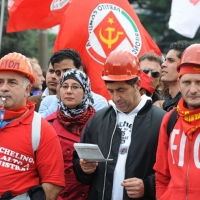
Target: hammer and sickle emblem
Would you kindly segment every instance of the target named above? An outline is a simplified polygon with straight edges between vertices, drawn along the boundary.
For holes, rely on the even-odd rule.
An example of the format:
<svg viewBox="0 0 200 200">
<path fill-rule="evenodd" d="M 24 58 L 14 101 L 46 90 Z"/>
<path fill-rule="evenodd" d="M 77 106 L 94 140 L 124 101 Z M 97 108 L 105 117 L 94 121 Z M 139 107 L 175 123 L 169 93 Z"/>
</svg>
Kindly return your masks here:
<svg viewBox="0 0 200 200">
<path fill-rule="evenodd" d="M 106 39 L 102 34 L 102 30 L 101 28 L 99 32 L 100 38 L 106 45 L 107 43 L 109 50 L 112 46 L 112 44 L 116 43 L 118 41 L 119 37 L 119 36 L 125 34 L 122 32 L 117 32 L 117 34 L 115 38 L 112 38 L 112 35 L 114 31 L 115 33 L 115 28 L 109 27 L 105 29 L 108 33 L 108 38 Z"/>
</svg>

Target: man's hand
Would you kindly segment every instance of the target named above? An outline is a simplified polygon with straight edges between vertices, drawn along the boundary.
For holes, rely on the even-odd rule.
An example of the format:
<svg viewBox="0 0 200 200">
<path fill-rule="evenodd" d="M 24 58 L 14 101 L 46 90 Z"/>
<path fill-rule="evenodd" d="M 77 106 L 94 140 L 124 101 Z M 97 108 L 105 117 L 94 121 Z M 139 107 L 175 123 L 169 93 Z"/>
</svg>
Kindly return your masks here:
<svg viewBox="0 0 200 200">
<path fill-rule="evenodd" d="M 86 160 L 82 159 L 80 159 L 80 165 L 83 171 L 88 174 L 92 174 L 96 169 L 97 165 L 98 167 L 98 162 L 87 162 Z"/>
<path fill-rule="evenodd" d="M 125 187 L 126 190 L 129 197 L 130 198 L 139 198 L 144 196 L 144 184 L 142 180 L 137 178 L 128 178 L 130 179 L 125 179 L 121 185 Z"/>
</svg>

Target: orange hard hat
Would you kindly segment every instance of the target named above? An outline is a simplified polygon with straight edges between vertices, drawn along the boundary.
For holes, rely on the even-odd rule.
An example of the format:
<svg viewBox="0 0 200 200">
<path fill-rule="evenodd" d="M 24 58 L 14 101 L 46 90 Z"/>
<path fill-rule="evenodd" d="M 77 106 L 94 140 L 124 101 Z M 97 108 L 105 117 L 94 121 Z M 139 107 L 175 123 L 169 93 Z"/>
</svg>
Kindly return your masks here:
<svg viewBox="0 0 200 200">
<path fill-rule="evenodd" d="M 200 44 L 193 44 L 191 45 L 185 49 L 181 57 L 181 59 L 180 63 L 177 67 L 178 72 L 180 69 L 180 67 L 188 65 L 192 65 L 192 66 L 196 65 L 200 65 Z"/>
<path fill-rule="evenodd" d="M 30 81 L 31 84 L 34 84 L 35 80 L 32 68 L 30 62 L 30 60 L 23 55 L 19 53 L 14 52 L 6 55 L 0 59 L 0 71 L 14 71 L 19 72 L 25 74 Z"/>
<path fill-rule="evenodd" d="M 102 79 L 108 81 L 124 81 L 132 79 L 138 77 L 142 72 L 140 68 L 140 65 L 137 56 L 136 56 L 129 51 L 127 50 L 115 50 L 111 52 L 107 58 L 104 65 L 104 69 L 102 73 Z"/>
</svg>

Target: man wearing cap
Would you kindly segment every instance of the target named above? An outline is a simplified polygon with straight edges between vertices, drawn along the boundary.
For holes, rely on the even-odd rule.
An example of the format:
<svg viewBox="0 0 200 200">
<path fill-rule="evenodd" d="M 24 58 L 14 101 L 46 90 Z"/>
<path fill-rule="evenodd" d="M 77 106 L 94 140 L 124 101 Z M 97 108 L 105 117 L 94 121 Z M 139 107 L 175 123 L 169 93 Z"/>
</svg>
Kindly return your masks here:
<svg viewBox="0 0 200 200">
<path fill-rule="evenodd" d="M 184 51 L 182 55 L 180 64 L 178 67 L 178 84 L 182 97 L 178 103 L 176 111 L 175 109 L 166 114 L 161 125 L 156 161 L 154 168 L 156 171 L 156 198 L 161 200 L 190 199 L 192 200 L 200 198 L 200 152 L 199 148 L 200 142 L 200 44 L 193 44 Z M 169 118 L 174 112 L 177 112 L 177 118 L 173 129 L 169 135 L 167 133 L 167 129 Z"/>
<path fill-rule="evenodd" d="M 64 176 L 63 161 L 61 149 L 57 136 L 50 124 L 40 117 L 40 115 L 34 112 L 34 103 L 27 100 L 31 87 L 35 80 L 29 60 L 21 54 L 17 53 L 11 53 L 0 59 L 0 134 L 0 199 L 4 200 L 8 200 L 12 199 L 17 200 L 28 200 L 32 199 L 43 200 L 55 200 L 61 190 L 65 185 Z"/>
<path fill-rule="evenodd" d="M 159 130 L 162 118 L 166 112 L 152 105 L 151 99 L 145 95 L 140 95 L 141 82 L 139 78 L 141 71 L 139 64 L 138 58 L 130 52 L 126 50 L 114 50 L 105 61 L 102 79 L 104 80 L 112 100 L 111 106 L 98 111 L 88 123 L 85 128 L 82 134 L 81 143 L 87 143 L 98 144 L 103 156 L 107 159 L 113 159 L 113 162 L 88 162 L 83 159 L 79 159 L 75 151 L 73 161 L 75 174 L 77 179 L 84 184 L 90 185 L 88 200 L 101 199 L 124 200 L 135 199 L 146 200 L 155 199 L 154 171 L 153 167 L 155 160 Z"/>
</svg>

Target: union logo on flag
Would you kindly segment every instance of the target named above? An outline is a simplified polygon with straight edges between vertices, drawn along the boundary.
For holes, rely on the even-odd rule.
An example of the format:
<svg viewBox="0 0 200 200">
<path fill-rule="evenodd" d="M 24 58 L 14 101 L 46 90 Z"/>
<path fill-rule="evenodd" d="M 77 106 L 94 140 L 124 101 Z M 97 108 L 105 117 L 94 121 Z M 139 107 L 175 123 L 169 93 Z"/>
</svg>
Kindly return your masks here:
<svg viewBox="0 0 200 200">
<path fill-rule="evenodd" d="M 106 57 L 108 56 L 110 52 L 116 49 L 126 49 L 132 51 L 133 54 L 138 55 L 141 49 L 142 45 L 141 35 L 135 23 L 129 15 L 123 9 L 116 5 L 112 4 L 99 4 L 92 12 L 90 16 L 88 26 L 89 38 L 86 45 L 86 49 L 90 56 L 95 60 L 101 64 L 105 62 Z"/>
</svg>

